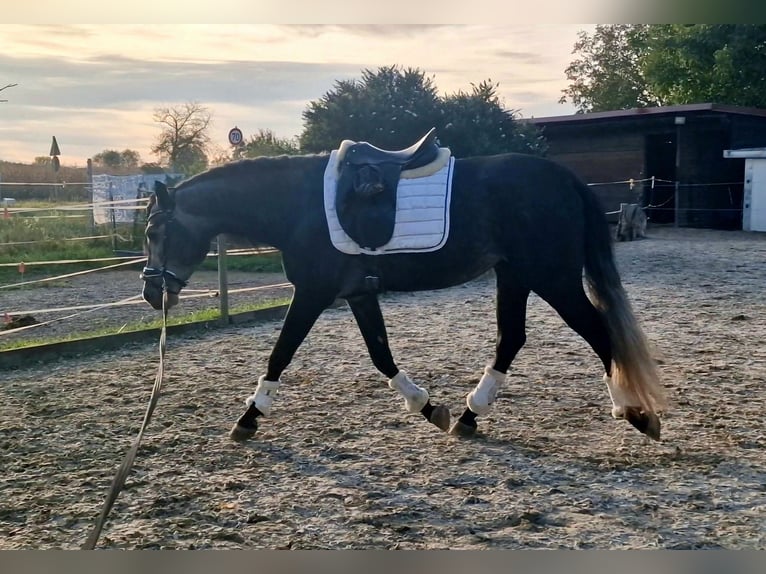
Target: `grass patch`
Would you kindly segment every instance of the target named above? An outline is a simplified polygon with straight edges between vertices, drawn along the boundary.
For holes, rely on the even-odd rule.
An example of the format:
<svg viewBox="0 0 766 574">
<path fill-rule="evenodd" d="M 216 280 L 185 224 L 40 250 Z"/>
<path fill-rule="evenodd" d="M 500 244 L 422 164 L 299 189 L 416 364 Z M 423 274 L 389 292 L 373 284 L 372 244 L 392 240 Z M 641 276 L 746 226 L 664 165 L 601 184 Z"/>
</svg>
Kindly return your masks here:
<svg viewBox="0 0 766 574">
<path fill-rule="evenodd" d="M 162 327 L 162 319 L 158 318 L 150 321 L 129 323 L 121 327 L 103 328 L 103 329 L 71 333 L 64 336 L 34 339 L 27 339 L 23 341 L 0 341 L 0 352 L 32 347 L 100 337 L 132 332 L 154 330 Z M 167 325 L 170 326 L 216 321 L 220 320 L 221 316 L 219 309 L 207 309 L 174 316 L 169 313 Z M 261 310 L 268 308 L 289 304 L 291 298 L 286 297 L 267 300 L 257 304 L 244 304 L 232 307 L 229 311 L 230 315 Z"/>
</svg>

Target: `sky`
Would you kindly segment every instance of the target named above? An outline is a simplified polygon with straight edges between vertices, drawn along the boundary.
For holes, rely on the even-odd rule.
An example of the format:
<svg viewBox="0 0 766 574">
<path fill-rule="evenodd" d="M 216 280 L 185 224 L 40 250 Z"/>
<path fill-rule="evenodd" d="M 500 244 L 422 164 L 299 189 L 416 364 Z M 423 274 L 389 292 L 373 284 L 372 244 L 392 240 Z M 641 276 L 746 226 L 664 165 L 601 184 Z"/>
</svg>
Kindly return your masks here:
<svg viewBox="0 0 766 574">
<path fill-rule="evenodd" d="M 0 85 L 19 84 L 0 92 L 0 134 L 0 160 L 30 163 L 38 156 L 47 156 L 55 135 L 64 165 L 84 166 L 88 158 L 106 149 L 139 151 L 143 162 L 158 161 L 150 150 L 162 128 L 152 119 L 155 108 L 197 101 L 212 113 L 210 136 L 220 152 L 228 150 L 227 134 L 234 125 L 240 128 L 246 138 L 266 128 L 281 138 L 293 138 L 303 131 L 302 114 L 308 104 L 333 89 L 336 81 L 360 78 L 363 70 L 395 65 L 419 69 L 432 79 L 441 94 L 455 93 L 487 79 L 499 84 L 498 92 L 506 108 L 516 110 L 523 118 L 574 114 L 574 106 L 557 103 L 568 84 L 564 70 L 575 57 L 571 52 L 580 30 L 592 32 L 593 24 L 444 25 L 164 24 L 29 25 L 0 23 Z"/>
</svg>

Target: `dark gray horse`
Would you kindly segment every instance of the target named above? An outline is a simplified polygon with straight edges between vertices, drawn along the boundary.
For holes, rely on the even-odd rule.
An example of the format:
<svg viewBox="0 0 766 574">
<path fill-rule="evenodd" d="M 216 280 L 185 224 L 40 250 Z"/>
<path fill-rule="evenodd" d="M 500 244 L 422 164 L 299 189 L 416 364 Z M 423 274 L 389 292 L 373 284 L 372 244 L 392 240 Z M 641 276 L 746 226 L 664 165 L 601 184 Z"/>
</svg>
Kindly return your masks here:
<svg viewBox="0 0 766 574">
<path fill-rule="evenodd" d="M 170 191 L 159 182 L 148 208 L 143 296 L 156 310 L 177 304 L 179 292 L 208 252 L 211 239 L 222 233 L 237 235 L 280 249 L 287 278 L 294 285 L 294 295 L 265 372 L 231 433 L 234 440 L 246 440 L 257 431 L 257 417 L 268 416 L 285 368 L 323 310 L 340 297 L 348 302 L 375 366 L 404 398 L 406 408 L 453 434 L 470 435 L 477 429 L 476 416 L 488 413 L 516 355 L 524 344 L 527 300 L 532 290 L 550 304 L 570 327 L 587 341 L 604 365 L 606 386 L 613 403 L 612 416 L 625 419 L 652 439 L 660 440 L 660 422 L 657 414 L 664 406 L 663 392 L 645 338 L 635 318 L 615 267 L 609 230 L 600 205 L 588 187 L 562 166 L 547 160 L 526 155 L 508 154 L 455 160 L 448 239 L 441 249 L 427 253 L 403 253 L 374 256 L 341 254 L 331 243 L 323 202 L 323 181 L 328 155 L 263 158 L 235 162 L 192 177 Z M 494 362 L 485 368 L 480 381 L 467 398 L 467 408 L 453 425 L 447 407 L 431 405 L 428 393 L 400 370 L 392 356 L 377 296 L 379 290 L 410 291 L 441 289 L 466 282 L 493 268 L 497 286 L 496 315 L 498 331 Z M 583 269 L 592 300 L 585 294 Z M 373 269 L 376 283 L 365 281 Z"/>
</svg>

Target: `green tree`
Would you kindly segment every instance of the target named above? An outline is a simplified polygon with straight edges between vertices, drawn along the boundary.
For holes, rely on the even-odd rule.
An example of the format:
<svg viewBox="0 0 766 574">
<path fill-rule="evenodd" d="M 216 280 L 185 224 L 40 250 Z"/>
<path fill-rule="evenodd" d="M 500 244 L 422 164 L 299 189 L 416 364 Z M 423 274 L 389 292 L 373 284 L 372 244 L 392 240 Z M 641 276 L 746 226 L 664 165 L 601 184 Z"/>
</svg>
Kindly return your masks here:
<svg viewBox="0 0 766 574">
<path fill-rule="evenodd" d="M 165 173 L 165 169 L 158 163 L 154 162 L 145 163 L 140 166 L 142 173 L 147 174 L 161 174 Z"/>
<path fill-rule="evenodd" d="M 106 149 L 93 156 L 92 160 L 94 164 L 102 167 L 115 169 L 126 168 L 137 168 L 140 162 L 140 153 L 134 150 L 126 149 L 121 152 L 116 150 Z"/>
<path fill-rule="evenodd" d="M 708 102 L 745 106 L 766 107 L 766 25 L 729 24 L 723 25 L 696 24 L 692 25 L 665 25 L 652 27 L 651 50 L 644 56 L 643 63 L 646 80 L 663 100 L 673 104 Z"/>
<path fill-rule="evenodd" d="M 471 93 L 460 92 L 444 97 L 441 104 L 441 119 L 438 127 L 440 143 L 449 148 L 455 157 L 464 157 L 472 155 L 488 155 L 507 152 L 521 152 L 543 155 L 548 147 L 541 133 L 534 126 L 517 121 L 516 112 L 505 108 L 502 104 L 497 94 L 498 85 L 486 80 L 477 85 L 472 85 Z"/>
<path fill-rule="evenodd" d="M 173 171 L 191 175 L 207 168 L 208 162 L 207 153 L 211 144 L 211 140 L 208 132 L 211 124 L 212 114 L 207 108 L 195 102 L 188 102 L 180 106 L 156 108 L 153 117 L 155 122 L 160 124 L 161 132 L 151 150 L 159 157 L 161 162 L 165 164 Z"/>
<path fill-rule="evenodd" d="M 125 149 L 121 152 L 122 162 L 125 167 L 132 168 L 138 167 L 141 162 L 140 154 L 137 150 Z"/>
<path fill-rule="evenodd" d="M 401 69 L 395 66 L 380 68 L 376 71 L 364 70 L 360 81 L 348 80 L 336 82 L 335 88 L 316 101 L 311 102 L 304 114 L 304 130 L 300 137 L 300 146 L 303 151 L 312 152 L 327 151 L 336 148 L 343 139 L 367 141 L 381 148 L 397 149 L 409 146 L 431 128 L 436 127 L 441 144 L 449 147 L 455 156 L 484 155 L 509 151 L 544 153 L 544 141 L 535 127 L 517 122 L 515 112 L 505 109 L 497 95 L 497 85 L 488 80 L 473 86 L 470 93 L 461 92 L 443 97 L 438 95 L 434 82 L 418 69 Z"/>
<path fill-rule="evenodd" d="M 320 152 L 335 149 L 342 140 L 368 141 L 380 147 L 393 149 L 409 146 L 433 126 L 438 118 L 439 98 L 433 80 L 418 69 L 409 68 L 401 69 L 397 66 L 380 67 L 376 72 L 365 68 L 361 80 L 344 80 L 335 82 L 335 87 L 318 100 L 310 102 L 307 109 L 303 112 L 304 129 L 299 139 L 301 149 L 305 152 Z"/>
<path fill-rule="evenodd" d="M 295 155 L 300 153 L 297 141 L 277 137 L 272 130 L 266 129 L 259 129 L 257 134 L 253 135 L 246 141 L 235 149 L 232 155 L 234 159 L 259 157 L 264 156 Z"/>
<path fill-rule="evenodd" d="M 660 105 L 660 101 L 647 84 L 643 69 L 643 59 L 649 48 L 650 25 L 598 25 L 592 35 L 580 30 L 572 52 L 580 56 L 571 62 L 565 71 L 569 85 L 564 91 L 559 103 L 573 102 L 579 113 L 603 111 Z"/>
<path fill-rule="evenodd" d="M 709 102 L 743 106 L 766 107 L 766 25 L 737 24 L 647 25 L 621 25 L 598 25 L 592 35 L 582 31 L 572 53 L 580 55 L 565 69 L 569 83 L 560 102 L 570 101 L 582 112 L 600 111 L 638 107 Z"/>
</svg>

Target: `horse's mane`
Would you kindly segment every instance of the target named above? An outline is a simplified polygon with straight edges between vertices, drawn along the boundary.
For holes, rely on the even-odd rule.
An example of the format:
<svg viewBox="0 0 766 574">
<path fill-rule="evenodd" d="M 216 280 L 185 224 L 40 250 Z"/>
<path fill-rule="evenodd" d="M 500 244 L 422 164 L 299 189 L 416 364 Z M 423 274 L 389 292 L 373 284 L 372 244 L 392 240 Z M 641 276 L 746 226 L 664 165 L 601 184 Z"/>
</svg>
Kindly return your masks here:
<svg viewBox="0 0 766 574">
<path fill-rule="evenodd" d="M 233 161 L 207 169 L 207 170 L 186 179 L 179 183 L 175 188 L 181 188 L 193 183 L 204 183 L 209 180 L 224 177 L 233 177 L 245 175 L 257 170 L 270 167 L 279 167 L 288 163 L 292 163 L 311 160 L 315 160 L 318 158 L 326 158 L 330 154 L 307 154 L 303 155 L 290 155 L 264 156 L 253 158 L 247 158 Z"/>
</svg>

